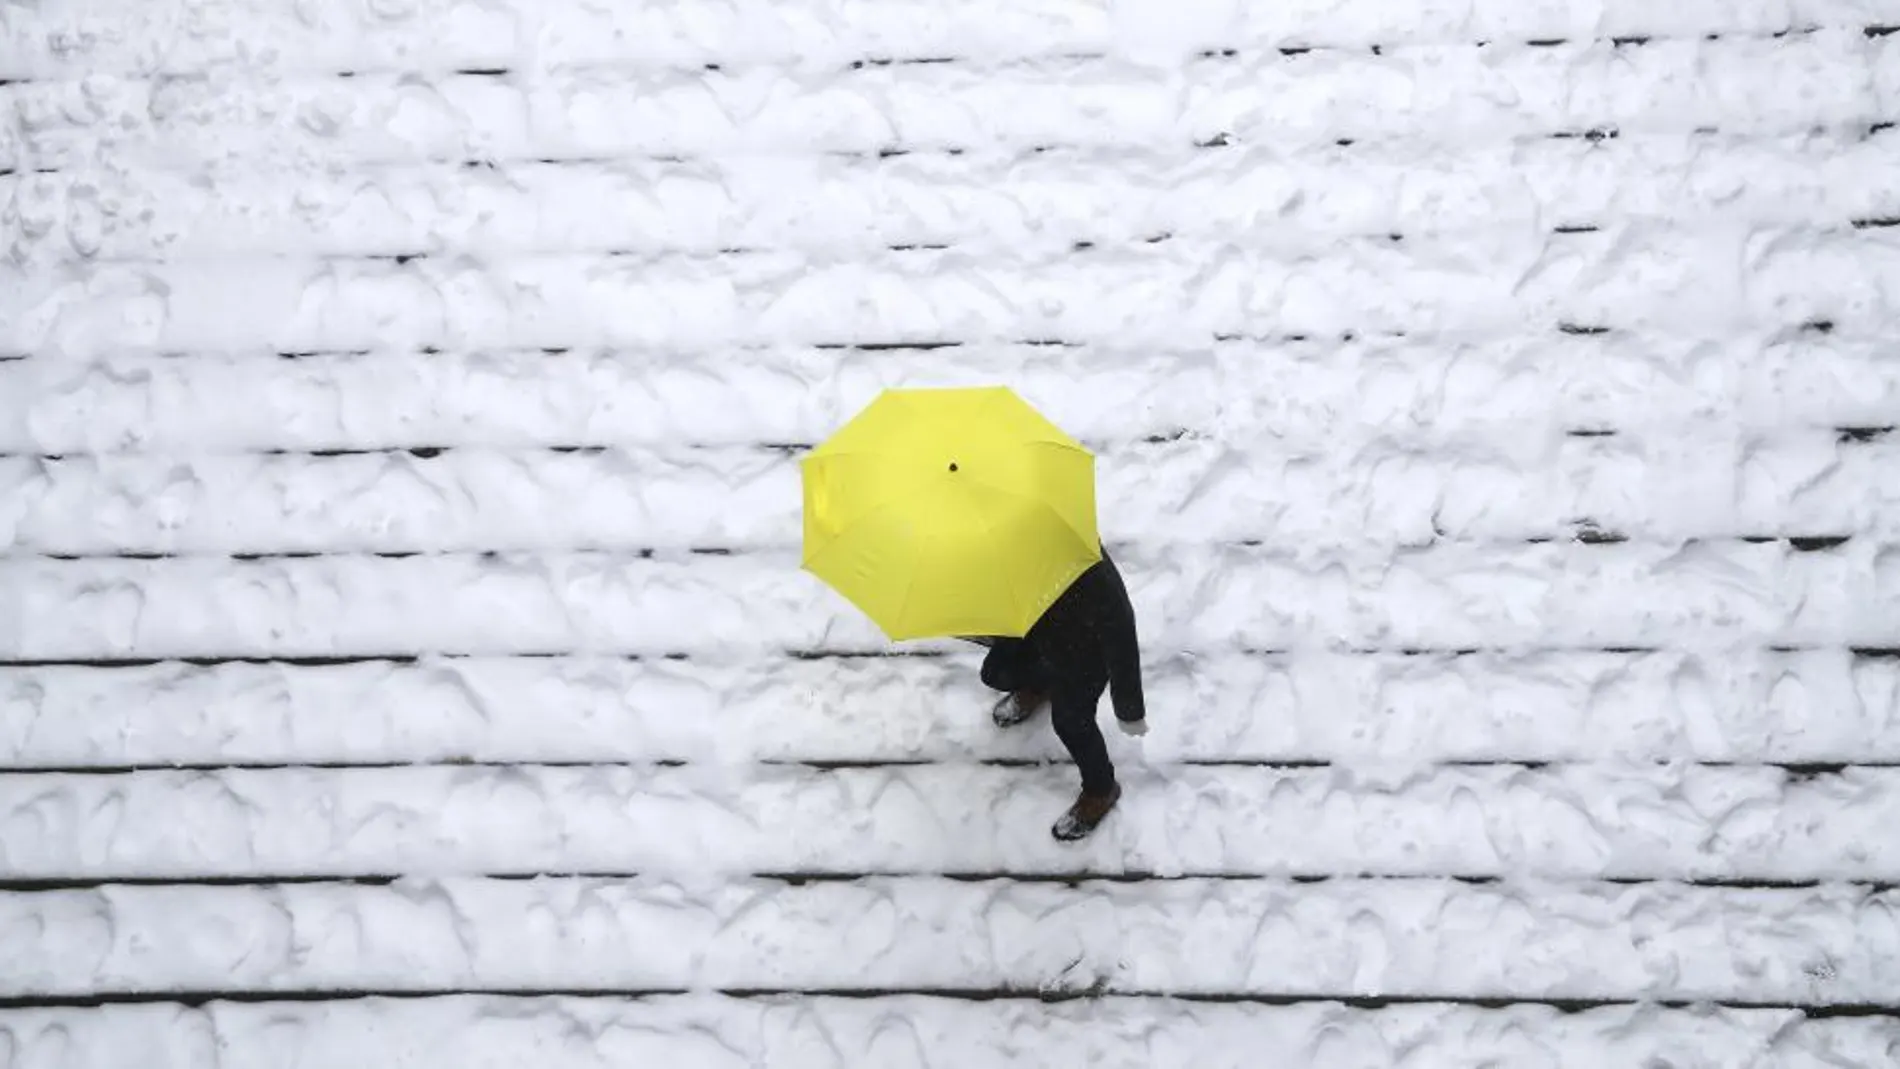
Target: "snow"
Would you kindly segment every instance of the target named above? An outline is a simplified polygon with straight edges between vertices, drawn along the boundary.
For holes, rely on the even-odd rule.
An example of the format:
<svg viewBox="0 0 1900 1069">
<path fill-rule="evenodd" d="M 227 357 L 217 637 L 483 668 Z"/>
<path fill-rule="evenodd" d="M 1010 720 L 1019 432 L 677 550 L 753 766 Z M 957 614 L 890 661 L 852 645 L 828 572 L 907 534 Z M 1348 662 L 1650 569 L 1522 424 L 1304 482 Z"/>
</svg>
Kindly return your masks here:
<svg viewBox="0 0 1900 1069">
<path fill-rule="evenodd" d="M 1439 767 L 1415 771 L 1207 766 L 1123 771 L 1129 794 L 1112 827 L 1077 851 L 1049 851 L 1043 815 L 1065 807 L 1067 788 L 1008 767 L 952 764 L 863 768 L 651 766 L 161 770 L 17 777 L 0 787 L 8 870 L 19 879 L 43 881 L 405 873 L 436 876 L 588 873 L 1067 873 L 1249 876 L 1334 874 L 1547 878 L 1897 881 L 1900 851 L 1882 831 L 1900 819 L 1900 769 L 1859 769 L 1819 780 L 1773 768 Z"/>
<path fill-rule="evenodd" d="M 561 762 L 864 762 L 1055 759 L 1064 753 L 1049 733 L 996 733 L 981 716 L 944 716 L 944 706 L 962 702 L 975 665 L 967 656 L 842 659 L 639 660 L 567 655 L 549 658 L 463 657 L 325 665 L 173 662 L 99 670 L 75 666 L 0 667 L 0 737 L 16 768 L 126 767 L 140 763 L 193 765 Z M 1781 651 L 1754 646 L 1706 651 L 1353 652 L 1149 655 L 1144 669 L 1153 706 L 1197 710 L 1143 741 L 1150 760 L 1399 765 L 1473 761 L 1644 762 L 1900 763 L 1900 658 L 1835 649 Z"/>
<path fill-rule="evenodd" d="M 1895 892 L 1837 884 L 1825 888 L 1739 889 L 1661 883 L 1474 885 L 1452 880 L 1171 880 L 1063 883 L 908 876 L 802 883 L 740 878 L 709 886 L 657 878 L 405 879 L 388 884 L 297 883 L 274 886 L 119 886 L 0 895 L 0 931 L 59 931 L 63 948 L 32 937 L 9 939 L 0 998 L 25 993 L 427 991 L 878 991 L 906 985 L 927 991 L 1033 990 L 1309 996 L 1319 992 L 1428 998 L 1766 1000 L 1793 1005 L 1878 1002 L 1894 990 L 1896 962 L 1868 945 L 1894 936 Z"/>
<path fill-rule="evenodd" d="M 975 0 L 949 8 L 917 0 L 841 4 L 799 0 L 689 0 L 654 8 L 605 6 L 574 0 L 411 0 L 401 5 L 346 2 L 311 8 L 259 0 L 236 1 L 215 14 L 183 1 L 132 3 L 127 0 L 82 0 L 32 19 L 17 14 L 4 23 L 25 45 L 0 68 L 0 77 L 73 77 L 91 70 L 131 73 L 237 68 L 304 71 L 611 62 L 682 66 L 782 64 L 827 69 L 863 59 L 962 56 L 1008 59 L 1097 51 L 1182 57 L 1198 49 L 1287 46 L 1364 47 L 1397 41 L 1471 42 L 1498 38 L 1537 39 L 1775 33 L 1829 28 L 1858 30 L 1894 17 L 1889 0 L 1684 0 L 1664 6 L 1637 0 L 1473 0 L 1397 6 L 1378 0 L 1309 0 L 1255 6 L 1219 0 L 1182 12 L 1162 0 Z"/>
<path fill-rule="evenodd" d="M 1900 395 L 1900 4 L 1892 0 L 1287 0 L 682 1 L 652 6 L 573 0 L 71 0 L 0 4 L 0 673 L 0 1069 L 201 1065 L 1166 1066 L 1876 1066 L 1900 1051 L 1900 851 Z M 1108 740 L 1127 794 L 1092 840 L 1050 841 L 1075 773 L 1045 724 L 996 731 L 968 645 L 888 642 L 798 565 L 798 458 L 886 386 L 1006 383 L 1098 452 L 1104 532 L 1138 606 L 1152 733 Z"/>
<path fill-rule="evenodd" d="M 1805 1017 L 1797 1010 L 1609 1006 L 1578 1011 L 1524 1003 L 1487 1010 L 1447 1004 L 1393 1005 L 1370 1009 L 1332 1003 L 1240 1004 L 1120 997 L 1046 1003 L 1024 1000 L 970 1001 L 939 997 L 756 999 L 687 995 L 628 1000 L 578 997 L 457 996 L 424 1000 L 379 998 L 265 1005 L 213 1001 L 202 1008 L 124 1006 L 105 1015 L 73 1010 L 28 1010 L 11 1015 L 7 1027 L 24 1063 L 105 1069 L 130 1063 L 173 1069 L 204 1065 L 216 1054 L 234 1065 L 267 1062 L 291 1048 L 309 1069 L 357 1069 L 366 1042 L 376 1042 L 381 1066 L 533 1064 L 558 1069 L 595 1069 L 675 1060 L 706 1069 L 744 1069 L 775 1062 L 838 1069 L 868 1064 L 903 1069 L 941 1065 L 1093 1065 L 1126 1069 L 1253 1069 L 1265 1048 L 1310 1065 L 1542 1064 L 1561 1051 L 1588 1050 L 1613 1065 L 1680 1064 L 1736 1069 L 1760 1065 L 1881 1064 L 1892 1038 L 1879 1018 Z"/>
<path fill-rule="evenodd" d="M 815 262 L 803 252 L 763 252 L 711 257 L 547 253 L 489 262 L 466 258 L 192 260 L 94 263 L 50 271 L 0 266 L 0 352 L 24 353 L 44 347 L 75 360 L 107 354 L 268 348 L 291 352 L 354 350 L 390 345 L 442 348 L 487 344 L 548 348 L 612 345 L 642 348 L 844 343 L 1047 340 L 1181 345 L 1189 335 L 1390 333 L 1413 330 L 1459 337 L 1542 324 L 1710 332 L 1766 329 L 1811 321 L 1879 322 L 1900 313 L 1900 227 L 1764 230 L 1740 225 L 1701 228 L 1633 222 L 1603 231 L 1551 235 L 1516 227 L 1394 241 L 1387 234 L 1339 242 L 1308 257 L 1228 244 L 1172 242 L 1113 250 L 1024 250 L 1005 259 L 962 250 L 892 250 L 840 263 Z"/>
<path fill-rule="evenodd" d="M 1265 147 L 1111 151 L 1053 147 L 1025 158 L 992 150 L 954 155 L 828 156 L 795 160 L 505 162 L 473 168 L 457 163 L 393 163 L 373 167 L 295 170 L 262 162 L 200 174 L 97 167 L 15 177 L 21 212 L 39 231 L 16 244 L 14 254 L 49 261 L 75 254 L 134 259 L 160 248 L 170 257 L 271 253 L 306 245 L 329 255 L 404 255 L 450 248 L 496 255 L 552 248 L 694 252 L 817 242 L 832 250 L 955 243 L 996 249 L 1171 237 L 1192 241 L 1236 235 L 1276 244 L 1382 232 L 1416 234 L 1507 223 L 1580 227 L 1636 217 L 1799 225 L 1821 216 L 1874 220 L 1900 211 L 1900 193 L 1879 177 L 1900 164 L 1900 138 L 1806 130 L 1777 138 L 1711 132 L 1693 137 L 1630 134 L 1607 140 L 1543 138 L 1504 148 L 1365 142 L 1291 155 Z"/>
<path fill-rule="evenodd" d="M 17 135 L 0 143 L 0 168 L 67 168 L 108 158 L 117 166 L 220 166 L 253 156 L 309 163 L 871 152 L 892 147 L 1028 150 L 1054 144 L 1103 148 L 1229 141 L 1291 149 L 1357 139 L 1417 137 L 1421 129 L 1456 142 L 1601 130 L 1686 133 L 1700 129 L 1785 134 L 1813 128 L 1878 122 L 1900 110 L 1900 37 L 1841 28 L 1797 35 L 1658 41 L 1630 50 L 1602 40 L 1541 46 L 1527 44 L 1403 46 L 1372 52 L 1257 53 L 1192 59 L 1165 71 L 1109 57 L 1050 58 L 1024 64 L 914 63 L 846 71 L 656 69 L 618 66 L 542 68 L 533 73 L 287 75 L 270 81 L 187 78 L 20 82 L 0 89 L 22 121 Z"/>
<path fill-rule="evenodd" d="M 1879 331 L 1835 329 L 1699 337 L 1658 333 L 1557 334 L 1520 332 L 1484 339 L 1235 340 L 1192 349 L 966 344 L 924 350 L 767 348 L 709 351 L 702 362 L 673 361 L 664 352 L 593 349 L 560 352 L 484 349 L 429 353 L 378 351 L 283 360 L 258 352 L 171 358 L 109 356 L 94 364 L 52 360 L 0 362 L 0 403 L 17 413 L 0 424 L 0 449 L 49 455 L 140 452 L 191 458 L 198 453 L 423 449 L 485 445 L 498 448 L 813 445 L 886 386 L 1012 381 L 1023 396 L 1096 449 L 1194 428 L 1220 442 L 1311 447 L 1319 459 L 1375 439 L 1399 439 L 1422 447 L 1452 438 L 1495 449 L 1575 430 L 1606 430 L 1678 441 L 1694 435 L 1753 437 L 1799 429 L 1859 428 L 1869 433 L 1842 445 L 1885 447 L 1873 430 L 1900 422 L 1900 371 Z M 1653 514 L 1671 499 L 1648 499 Z M 1090 390 L 1071 388 L 1085 374 Z"/>
<path fill-rule="evenodd" d="M 1818 217 L 1873 219 L 1900 214 L 1900 192 L 1881 178 L 1900 166 L 1900 138 L 1805 128 L 1781 137 L 1712 131 L 1691 136 L 1627 133 L 1611 139 L 1541 138 L 1508 145 L 1369 141 L 1293 154 L 1262 144 L 1209 152 L 1189 146 L 1108 150 L 1054 146 L 1028 156 L 991 149 L 963 153 L 664 160 L 505 161 L 471 168 L 457 161 L 317 169 L 251 161 L 208 172 L 125 169 L 108 165 L 13 177 L 20 213 L 35 228 L 15 242 L 14 255 L 49 263 L 75 255 L 134 260 L 160 249 L 169 257 L 269 254 L 302 247 L 333 256 L 400 255 L 451 249 L 494 256 L 555 248 L 692 252 L 818 244 L 832 251 L 938 244 L 1004 249 L 1157 238 L 1203 241 L 1244 234 L 1251 242 L 1324 244 L 1343 236 L 1385 233 L 1421 234 L 1500 224 L 1581 227 L 1638 218 L 1804 225 Z"/>
</svg>

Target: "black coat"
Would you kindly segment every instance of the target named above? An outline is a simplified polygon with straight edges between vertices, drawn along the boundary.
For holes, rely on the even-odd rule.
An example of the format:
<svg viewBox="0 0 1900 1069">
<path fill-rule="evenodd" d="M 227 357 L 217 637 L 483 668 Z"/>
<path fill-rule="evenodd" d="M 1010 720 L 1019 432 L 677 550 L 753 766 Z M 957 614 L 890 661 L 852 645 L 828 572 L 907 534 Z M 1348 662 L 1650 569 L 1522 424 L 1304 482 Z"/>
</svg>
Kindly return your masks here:
<svg viewBox="0 0 1900 1069">
<path fill-rule="evenodd" d="M 991 660 L 1037 662 L 1052 691 L 1072 685 L 1087 688 L 1099 697 L 1102 680 L 1106 679 L 1116 717 L 1125 723 L 1145 720 L 1145 702 L 1136 623 L 1133 607 L 1120 572 L 1104 550 L 1101 560 L 1089 568 L 1048 608 L 1023 638 L 991 638 L 977 640 L 992 647 Z"/>
</svg>

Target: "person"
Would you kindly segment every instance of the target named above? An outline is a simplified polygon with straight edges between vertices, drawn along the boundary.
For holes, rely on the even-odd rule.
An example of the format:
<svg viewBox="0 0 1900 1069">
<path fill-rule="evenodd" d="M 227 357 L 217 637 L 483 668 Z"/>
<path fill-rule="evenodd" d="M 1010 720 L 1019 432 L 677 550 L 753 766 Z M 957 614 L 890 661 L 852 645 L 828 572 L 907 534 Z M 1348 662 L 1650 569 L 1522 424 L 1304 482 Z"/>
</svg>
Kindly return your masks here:
<svg viewBox="0 0 1900 1069">
<path fill-rule="evenodd" d="M 1058 841 L 1074 841 L 1088 836 L 1112 810 L 1122 794 L 1096 715 L 1104 690 L 1110 691 L 1116 723 L 1126 735 L 1146 735 L 1145 705 L 1135 614 L 1121 575 L 1104 548 L 1101 557 L 1052 604 L 1022 638 L 978 637 L 971 639 L 988 647 L 980 677 L 989 688 L 1004 692 L 992 708 L 992 720 L 1001 729 L 1021 724 L 1046 705 L 1050 708 L 1052 727 L 1081 772 L 1081 794 L 1050 830 Z"/>
</svg>

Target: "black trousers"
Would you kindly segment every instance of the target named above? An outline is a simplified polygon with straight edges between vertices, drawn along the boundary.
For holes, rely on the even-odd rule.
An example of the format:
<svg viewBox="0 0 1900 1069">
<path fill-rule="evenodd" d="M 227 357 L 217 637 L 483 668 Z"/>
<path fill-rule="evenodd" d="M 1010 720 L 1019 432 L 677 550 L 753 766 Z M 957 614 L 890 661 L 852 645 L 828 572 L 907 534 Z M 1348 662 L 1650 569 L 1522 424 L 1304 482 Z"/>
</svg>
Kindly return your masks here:
<svg viewBox="0 0 1900 1069">
<path fill-rule="evenodd" d="M 1005 692 L 1028 690 L 1049 694 L 1052 727 L 1080 770 L 1083 791 L 1097 796 L 1112 791 L 1117 780 L 1097 718 L 1098 706 L 1108 684 L 1107 666 L 1052 666 L 1021 641 L 1001 639 L 992 646 L 982 665 L 981 680 L 992 689 Z"/>
</svg>

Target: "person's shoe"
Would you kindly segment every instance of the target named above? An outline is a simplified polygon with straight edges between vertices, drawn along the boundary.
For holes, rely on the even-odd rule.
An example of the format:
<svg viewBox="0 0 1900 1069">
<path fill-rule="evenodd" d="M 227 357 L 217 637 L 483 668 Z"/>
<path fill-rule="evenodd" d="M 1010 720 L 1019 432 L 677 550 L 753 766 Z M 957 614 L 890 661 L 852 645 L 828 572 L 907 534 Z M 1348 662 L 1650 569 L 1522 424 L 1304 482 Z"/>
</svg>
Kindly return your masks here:
<svg viewBox="0 0 1900 1069">
<path fill-rule="evenodd" d="M 1006 728 L 1020 724 L 1035 714 L 1047 701 L 1047 695 L 1038 691 L 1023 690 L 1004 695 L 995 704 L 992 711 L 992 720 L 998 728 Z"/>
<path fill-rule="evenodd" d="M 1122 792 L 1118 783 L 1108 793 L 1101 795 L 1092 795 L 1086 792 L 1081 793 L 1074 804 L 1052 827 L 1052 834 L 1057 840 L 1067 842 L 1078 840 L 1090 835 L 1115 806 Z"/>
</svg>

